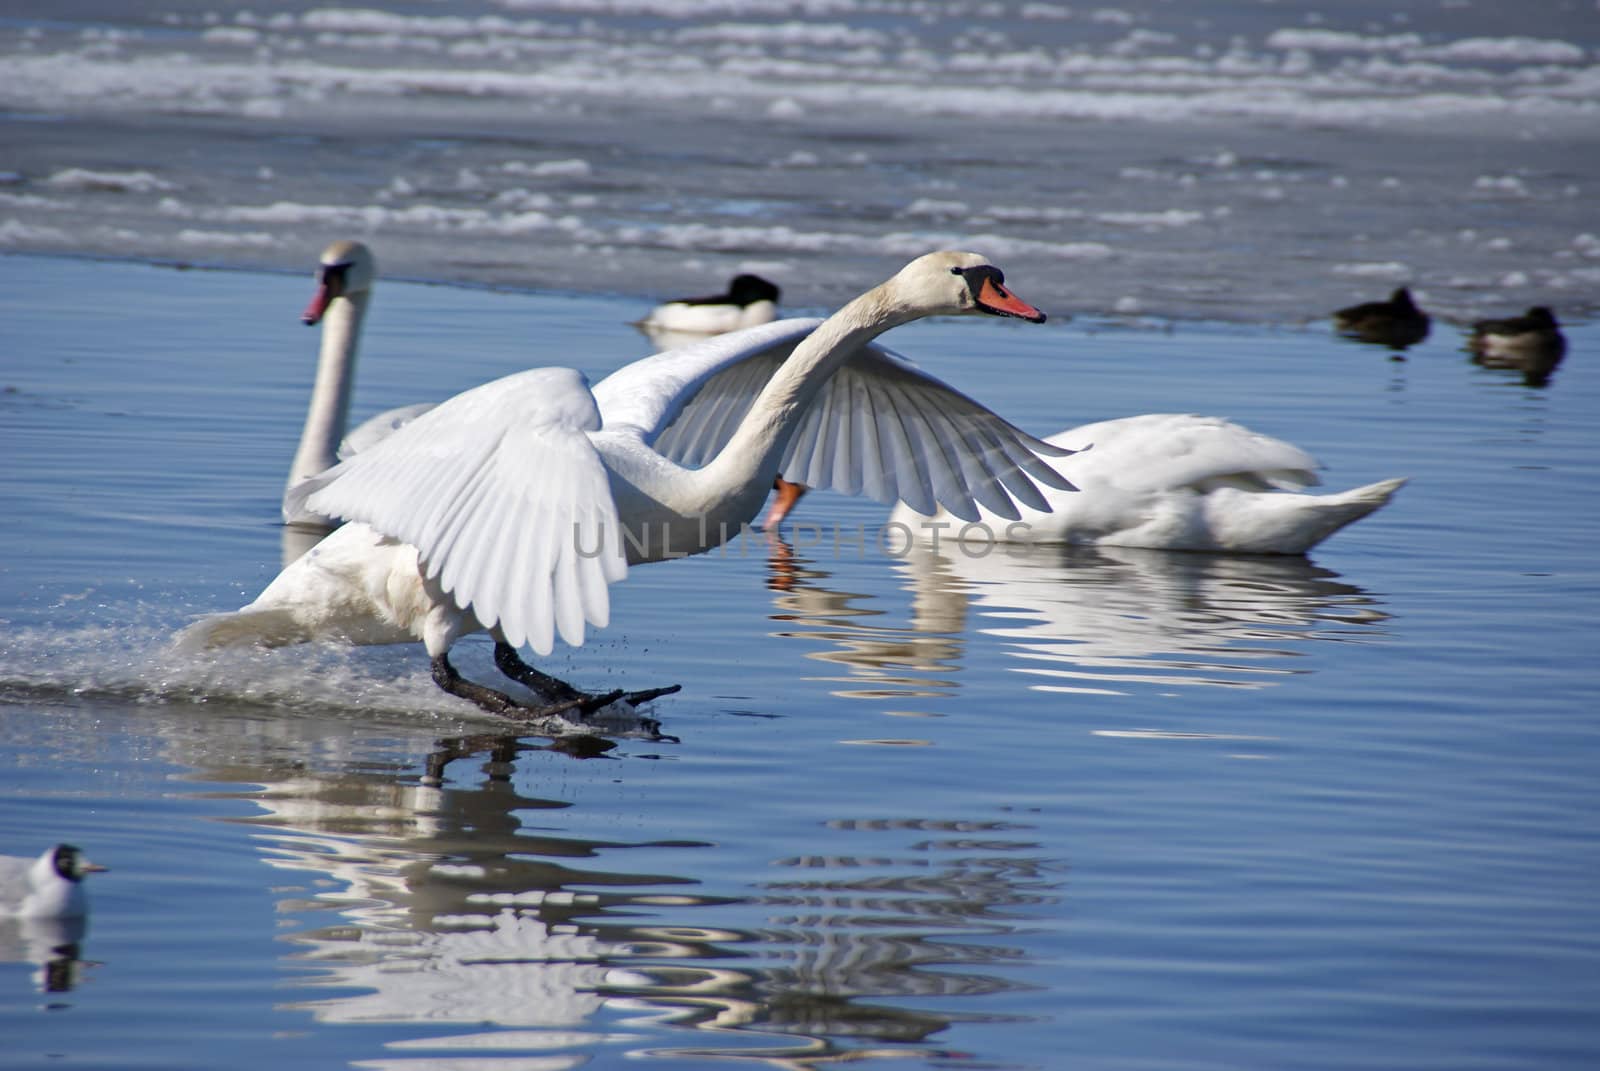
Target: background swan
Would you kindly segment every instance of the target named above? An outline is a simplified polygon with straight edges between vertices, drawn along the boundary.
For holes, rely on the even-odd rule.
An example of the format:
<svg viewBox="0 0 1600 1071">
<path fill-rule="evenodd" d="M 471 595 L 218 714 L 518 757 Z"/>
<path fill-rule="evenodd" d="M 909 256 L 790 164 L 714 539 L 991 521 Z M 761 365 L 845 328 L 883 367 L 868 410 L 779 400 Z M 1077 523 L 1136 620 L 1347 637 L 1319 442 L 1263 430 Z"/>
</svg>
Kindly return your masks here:
<svg viewBox="0 0 1600 1071">
<path fill-rule="evenodd" d="M 1024 505 L 1019 522 L 985 514 L 985 527 L 969 534 L 969 538 L 1002 542 L 1092 544 L 1159 549 L 1301 555 L 1338 530 L 1385 505 L 1406 480 L 1393 478 L 1335 494 L 1302 493 L 1319 482 L 1317 460 L 1300 448 L 1221 418 L 1181 414 L 1146 414 L 1084 425 L 1047 437 L 1048 443 L 1081 451 L 1051 463 L 1080 490 L 1075 495 L 1046 490 L 1052 509 L 1045 513 Z M 890 518 L 918 538 L 954 538 L 964 523 L 946 511 L 920 512 L 901 505 Z"/>
<path fill-rule="evenodd" d="M 592 391 L 577 371 L 548 367 L 518 373 L 457 395 L 289 493 L 290 508 L 351 521 L 287 568 L 248 607 L 200 620 L 179 635 L 183 648 L 243 643 L 282 644 L 334 637 L 359 643 L 424 642 L 439 686 L 497 713 L 553 714 L 593 708 L 618 697 L 637 703 L 661 691 L 589 696 L 522 663 L 516 647 L 549 653 L 556 635 L 572 645 L 583 642 L 585 625 L 604 626 L 609 617 L 608 585 L 621 579 L 629 565 L 700 553 L 732 537 L 758 512 L 774 476 L 796 448 L 841 459 L 819 483 L 976 517 L 981 508 L 1016 516 L 1018 502 L 1049 509 L 1037 485 L 1071 486 L 1033 452 L 1060 455 L 948 387 L 867 345 L 877 334 L 925 315 L 985 313 L 1042 322 L 1044 315 L 1006 290 L 1001 272 L 977 254 L 945 252 L 921 257 L 823 322 L 774 323 L 646 358 L 614 374 Z M 460 677 L 446 655 L 459 637 L 485 627 L 495 635 L 497 667 L 539 694 L 536 708 Z M 737 412 L 730 436 L 700 465 L 685 463 L 705 423 L 729 428 L 728 413 Z M 893 379 L 891 405 L 876 408 L 855 380 Z M 854 378 L 829 391 L 830 379 L 848 361 Z"/>
<path fill-rule="evenodd" d="M 314 293 L 301 318 L 307 326 L 322 325 L 316 375 L 303 431 L 289 470 L 282 515 L 286 523 L 330 527 L 336 522 L 292 503 L 291 495 L 302 482 L 329 469 L 340 460 L 375 443 L 433 405 L 429 402 L 391 409 L 371 417 L 347 433 L 346 428 L 355 375 L 362 325 L 377 277 L 377 258 L 363 242 L 342 238 L 329 244 L 318 257 Z"/>
</svg>

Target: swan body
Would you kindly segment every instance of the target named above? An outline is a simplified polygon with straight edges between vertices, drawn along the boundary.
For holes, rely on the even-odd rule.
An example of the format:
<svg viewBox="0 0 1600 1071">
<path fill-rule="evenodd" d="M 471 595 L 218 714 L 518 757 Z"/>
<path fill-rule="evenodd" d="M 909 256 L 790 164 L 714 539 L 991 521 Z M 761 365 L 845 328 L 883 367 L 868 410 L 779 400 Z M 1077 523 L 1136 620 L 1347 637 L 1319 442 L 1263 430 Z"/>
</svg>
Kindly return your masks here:
<svg viewBox="0 0 1600 1071">
<path fill-rule="evenodd" d="M 1047 491 L 1050 513 L 1023 506 L 1018 522 L 985 515 L 983 528 L 971 530 L 965 538 L 999 542 L 1093 544 L 1155 549 L 1272 554 L 1303 554 L 1340 529 L 1383 506 L 1406 481 L 1394 478 L 1334 494 L 1306 494 L 1303 489 L 1320 484 L 1317 461 L 1298 447 L 1221 418 L 1178 414 L 1147 414 L 1088 424 L 1049 436 L 1046 441 L 1078 452 L 1051 463 L 1080 490 L 1075 495 Z M 964 522 L 938 510 L 930 517 L 901 505 L 890 519 L 921 539 L 959 537 Z"/>
<path fill-rule="evenodd" d="M 609 619 L 608 585 L 623 578 L 628 566 L 704 552 L 737 535 L 759 510 L 775 475 L 787 466 L 806 469 L 818 484 L 975 516 L 981 508 L 1015 515 L 1018 502 L 1049 510 L 1038 484 L 1063 490 L 1071 485 L 1038 457 L 1065 453 L 1019 431 L 947 385 L 870 344 L 876 334 L 925 315 L 984 313 L 1043 321 L 1044 315 L 1006 291 L 1000 271 L 974 253 L 927 254 L 824 321 L 780 321 L 657 354 L 619 370 L 592 390 L 574 369 L 537 368 L 484 384 L 433 407 L 331 469 L 296 484 L 285 501 L 289 509 L 351 521 L 286 568 L 253 603 L 234 613 L 204 617 L 178 636 L 181 647 L 291 643 L 327 637 L 372 644 L 421 639 L 442 687 L 462 695 L 445 653 L 463 634 L 487 628 L 510 656 L 521 646 L 547 655 L 557 635 L 574 646 Z M 863 383 L 893 381 L 881 408 Z"/>
<path fill-rule="evenodd" d="M 1408 289 L 1401 287 L 1393 291 L 1388 300 L 1363 303 L 1338 310 L 1333 315 L 1335 330 L 1353 340 L 1403 349 L 1422 341 L 1429 335 L 1430 317 L 1418 307 Z"/>
<path fill-rule="evenodd" d="M 59 843 L 35 858 L 0 856 L 0 916 L 35 919 L 78 918 L 87 914 L 89 906 L 82 882 L 86 875 L 108 869 L 88 860 L 77 847 Z"/>
<path fill-rule="evenodd" d="M 655 306 L 637 325 L 657 346 L 666 347 L 693 340 L 697 336 L 715 335 L 767 323 L 778 318 L 779 287 L 754 274 L 740 274 L 733 278 L 726 293 L 678 299 Z"/>
</svg>

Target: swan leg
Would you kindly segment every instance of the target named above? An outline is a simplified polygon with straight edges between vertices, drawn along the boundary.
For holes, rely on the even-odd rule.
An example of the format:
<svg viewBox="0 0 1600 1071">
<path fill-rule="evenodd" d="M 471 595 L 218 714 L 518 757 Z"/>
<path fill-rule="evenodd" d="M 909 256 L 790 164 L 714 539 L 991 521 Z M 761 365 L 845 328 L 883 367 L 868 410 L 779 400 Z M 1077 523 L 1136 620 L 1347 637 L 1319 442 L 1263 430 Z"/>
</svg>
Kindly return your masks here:
<svg viewBox="0 0 1600 1071">
<path fill-rule="evenodd" d="M 785 517 L 806 493 L 808 489 L 805 485 L 784 480 L 781 476 L 774 479 L 773 488 L 777 493 L 761 526 L 764 530 L 772 531 L 777 529 Z"/>
<path fill-rule="evenodd" d="M 581 693 L 570 685 L 527 664 L 509 643 L 497 639 L 494 650 L 495 666 L 508 677 L 538 693 L 549 701 L 568 701 L 581 698 Z"/>
<path fill-rule="evenodd" d="M 529 688 L 553 703 L 588 703 L 600 697 L 581 692 L 567 683 L 542 672 L 527 664 L 509 643 L 497 640 L 495 644 L 494 658 L 497 668 L 508 677 Z M 635 706 L 653 699 L 680 691 L 681 684 L 632 692 L 611 692 L 606 703 L 619 698 L 630 706 Z M 585 714 L 607 704 L 602 702 L 586 708 Z"/>
<path fill-rule="evenodd" d="M 519 703 L 506 694 L 464 678 L 448 660 L 447 654 L 441 653 L 430 660 L 433 681 L 444 691 L 470 701 L 492 713 L 515 718 L 529 718 L 553 716 L 565 717 L 573 711 L 579 720 L 608 704 L 624 697 L 625 693 L 621 690 L 599 695 L 579 695 L 575 698 L 557 701 L 542 707 L 532 707 Z"/>
</svg>

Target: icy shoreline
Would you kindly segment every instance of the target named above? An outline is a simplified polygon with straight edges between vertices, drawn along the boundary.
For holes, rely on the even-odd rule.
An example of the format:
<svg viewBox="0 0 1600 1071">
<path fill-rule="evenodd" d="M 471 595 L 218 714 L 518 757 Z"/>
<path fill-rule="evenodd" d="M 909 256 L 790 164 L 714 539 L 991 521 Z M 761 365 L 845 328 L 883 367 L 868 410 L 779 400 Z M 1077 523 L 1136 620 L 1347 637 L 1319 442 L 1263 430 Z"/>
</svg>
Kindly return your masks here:
<svg viewBox="0 0 1600 1071">
<path fill-rule="evenodd" d="M 1062 313 L 1298 324 L 1407 283 L 1436 316 L 1462 321 L 1544 303 L 1571 317 L 1600 309 L 1600 230 L 1589 211 L 1600 183 L 1600 78 L 1592 5 L 1550 2 L 1536 37 L 1494 5 L 1409 13 L 1351 4 L 1325 16 L 1268 9 L 1203 17 L 1142 3 L 1092 9 L 1037 3 L 987 5 L 981 18 L 936 3 L 829 0 L 796 10 L 684 0 L 504 0 L 498 3 L 337 8 L 280 0 L 238 11 L 189 1 L 145 14 L 87 0 L 0 41 L 0 125 L 10 152 L 0 179 L 0 249 L 297 271 L 335 234 L 361 236 L 379 248 L 388 274 L 447 282 L 626 295 L 644 301 L 706 291 L 738 270 L 774 277 L 793 309 L 828 309 L 928 248 L 975 247 L 998 260 L 1044 304 Z"/>
</svg>

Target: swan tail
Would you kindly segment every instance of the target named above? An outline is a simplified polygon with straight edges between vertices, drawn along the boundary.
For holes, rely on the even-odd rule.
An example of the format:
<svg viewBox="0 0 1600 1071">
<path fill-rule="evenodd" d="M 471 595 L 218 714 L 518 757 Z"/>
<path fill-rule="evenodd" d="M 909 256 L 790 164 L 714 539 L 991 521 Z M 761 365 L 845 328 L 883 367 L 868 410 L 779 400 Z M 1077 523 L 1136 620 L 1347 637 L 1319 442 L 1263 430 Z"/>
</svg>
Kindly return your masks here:
<svg viewBox="0 0 1600 1071">
<path fill-rule="evenodd" d="M 1338 494 L 1324 496 L 1329 506 L 1329 513 L 1340 518 L 1339 523 L 1340 527 L 1366 516 L 1387 504 L 1398 490 L 1406 484 L 1407 478 L 1393 478 L 1358 487 Z"/>
<path fill-rule="evenodd" d="M 1358 487 L 1341 493 L 1310 497 L 1310 508 L 1305 510 L 1299 530 L 1294 539 L 1296 546 L 1281 548 L 1291 553 L 1304 553 L 1344 528 L 1385 506 L 1406 482 L 1406 478 L 1393 478 Z"/>
<path fill-rule="evenodd" d="M 290 608 L 245 609 L 238 611 L 205 615 L 182 629 L 173 640 L 173 649 L 180 653 L 193 653 L 214 648 L 248 646 L 277 647 L 309 640 L 303 621 Z"/>
</svg>

